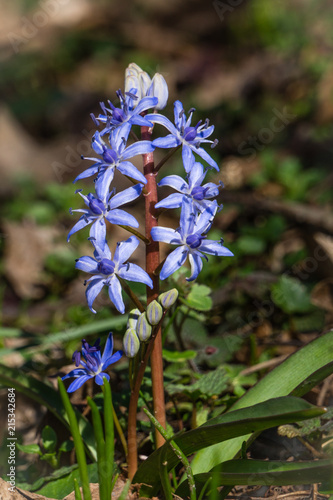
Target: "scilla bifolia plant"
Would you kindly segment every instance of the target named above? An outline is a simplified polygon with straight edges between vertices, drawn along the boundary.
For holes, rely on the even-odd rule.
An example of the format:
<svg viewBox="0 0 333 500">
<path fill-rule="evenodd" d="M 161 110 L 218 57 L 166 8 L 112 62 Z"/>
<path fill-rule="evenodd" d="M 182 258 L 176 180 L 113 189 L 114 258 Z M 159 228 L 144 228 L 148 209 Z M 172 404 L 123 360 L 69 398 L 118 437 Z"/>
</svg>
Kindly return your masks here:
<svg viewBox="0 0 333 500">
<path fill-rule="evenodd" d="M 128 456 L 129 478 L 133 477 L 137 468 L 136 414 L 139 391 L 146 365 L 150 357 L 155 418 L 165 428 L 165 410 L 163 380 L 161 324 L 164 316 L 177 299 L 178 292 L 175 288 L 160 295 L 159 280 L 164 280 L 189 261 L 191 272 L 187 280 L 192 281 L 197 278 L 208 255 L 231 256 L 231 252 L 219 241 L 207 239 L 207 234 L 219 209 L 216 199 L 221 186 L 204 180 L 209 168 L 219 170 L 217 164 L 202 146 L 208 143 L 213 147 L 217 142 L 209 139 L 215 129 L 208 121 L 192 124 L 194 108 L 186 115 L 181 102 L 174 102 L 174 124 L 159 112 L 167 105 L 168 87 L 163 77 L 157 73 L 152 79 L 135 64 L 130 64 L 125 74 L 125 91 L 116 91 L 120 104 L 115 105 L 110 101 L 101 104 L 102 113 L 92 117 L 97 129 L 92 139 L 92 147 L 97 156 L 84 159 L 94 163 L 76 177 L 75 182 L 90 177 L 94 179 L 94 191 L 84 195 L 81 189 L 77 190 L 87 207 L 72 212 L 81 212 L 81 216 L 69 233 L 68 239 L 79 230 L 89 226 L 89 240 L 93 248 L 93 256 L 84 256 L 76 260 L 76 268 L 91 275 L 86 282 L 86 298 L 91 312 L 96 313 L 93 304 L 98 294 L 106 287 L 111 301 L 119 313 L 125 313 L 122 291 L 126 291 L 137 309 L 130 312 L 127 329 L 124 336 L 124 351 L 129 358 L 131 391 L 128 427 Z M 102 357 L 98 343 L 91 347 L 83 339 L 82 360 L 78 351 L 72 356 L 77 368 L 63 378 L 75 377 L 67 392 L 75 391 L 87 380 L 94 377 L 97 384 L 102 385 L 104 378 L 109 378 L 105 369 L 120 358 L 121 352 L 112 355 L 112 337 L 110 334 Z M 180 148 L 185 177 L 170 174 L 157 182 L 157 175 L 169 157 Z M 143 195 L 145 200 L 145 231 L 141 233 L 137 219 L 125 211 L 122 207 Z M 177 230 L 158 226 L 159 209 L 180 208 L 180 222 Z M 107 241 L 107 229 L 110 224 L 117 224 L 127 229 L 131 234 L 129 238 L 121 242 L 110 241 L 113 254 Z M 146 270 L 131 262 L 132 256 L 141 241 L 146 247 Z M 147 286 L 147 306 L 143 305 L 131 289 L 128 282 L 140 282 Z M 122 191 L 117 192 L 113 182 L 116 169 L 134 184 Z M 159 242 L 166 242 L 175 247 L 162 264 L 160 261 Z M 155 148 L 170 148 L 171 152 L 156 166 L 154 162 Z M 161 200 L 158 195 L 158 186 L 171 186 L 176 192 Z M 139 154 L 143 157 L 143 174 L 132 164 L 131 159 Z M 168 135 L 153 138 L 153 131 L 156 127 L 163 135 L 163 128 L 168 130 Z M 161 446 L 165 439 L 157 431 L 156 436 L 157 446 Z M 134 127 L 141 127 L 141 140 L 137 138 L 138 132 Z"/>
<path fill-rule="evenodd" d="M 208 255 L 233 256 L 222 242 L 208 239 L 207 235 L 220 208 L 216 200 L 221 186 L 204 180 L 208 169 L 218 170 L 218 165 L 203 146 L 217 144 L 209 139 L 215 129 L 208 121 L 192 124 L 194 108 L 186 114 L 180 101 L 174 102 L 174 123 L 160 113 L 167 103 L 168 89 L 164 78 L 157 73 L 152 79 L 135 64 L 130 64 L 126 71 L 124 93 L 117 91 L 119 104 L 101 103 L 102 114 L 92 117 L 97 129 L 92 139 L 92 147 L 97 156 L 85 159 L 94 162 L 74 180 L 94 178 L 94 191 L 85 195 L 78 190 L 86 207 L 77 211 L 82 214 L 67 237 L 88 226 L 93 255 L 77 258 L 76 268 L 88 274 L 86 296 L 90 310 L 95 314 L 94 301 L 103 288 L 107 287 L 110 300 L 120 313 L 125 314 L 124 291 L 136 307 L 129 314 L 122 347 L 129 360 L 129 378 L 131 390 L 128 414 L 128 442 L 123 444 L 127 457 L 129 479 L 141 484 L 141 493 L 152 496 L 162 488 L 165 498 L 172 500 L 174 494 L 193 499 L 215 498 L 217 486 L 239 484 L 296 484 L 323 481 L 331 477 L 332 462 L 325 460 L 307 463 L 279 463 L 246 460 L 245 449 L 256 433 L 270 427 L 302 420 L 323 414 L 324 410 L 313 406 L 299 398 L 288 395 L 300 396 L 333 371 L 332 360 L 333 331 L 319 338 L 279 366 L 235 403 L 231 410 L 180 436 L 172 436 L 166 428 L 163 376 L 161 327 L 164 317 L 177 300 L 179 291 L 172 289 L 160 294 L 159 284 L 189 262 L 190 272 L 186 279 L 191 282 L 197 278 Z M 72 357 L 77 367 L 63 378 L 74 378 L 67 391 L 72 393 L 92 377 L 102 388 L 104 395 L 104 428 L 95 403 L 89 398 L 95 436 L 101 500 L 109 500 L 115 480 L 113 475 L 114 423 L 124 441 L 122 432 L 112 406 L 108 367 L 120 359 L 122 352 L 113 353 L 112 335 L 110 332 L 102 356 L 99 340 L 92 346 L 82 340 L 82 355 L 76 351 Z M 136 415 L 140 388 L 149 358 L 151 367 L 154 414 L 146 413 L 156 429 L 156 451 L 137 469 Z M 82 440 L 64 386 L 60 380 L 60 389 L 71 424 L 85 498 L 90 499 Z M 123 209 L 124 205 L 141 197 L 145 198 L 145 230 L 140 229 L 138 221 Z M 170 156 L 180 150 L 184 176 L 168 175 L 156 180 Z M 180 209 L 180 221 L 177 229 L 158 226 L 159 211 L 166 209 Z M 123 242 L 110 241 L 112 251 L 107 241 L 107 231 L 111 223 L 126 228 L 131 235 Z M 181 462 L 188 480 L 171 486 L 168 473 Z M 113 178 L 116 170 L 128 178 L 133 185 L 117 193 Z M 146 270 L 132 262 L 133 255 L 140 243 L 145 245 Z M 146 304 L 142 303 L 130 286 L 131 281 L 146 284 L 147 296 Z M 159 242 L 170 244 L 172 249 L 164 261 L 160 261 Z M 165 157 L 155 166 L 154 155 L 155 148 L 170 148 Z M 158 186 L 169 186 L 175 191 L 162 200 L 158 195 Z M 130 160 L 137 154 L 143 157 L 143 175 Z M 156 127 L 158 132 L 167 129 L 168 133 L 160 137 L 152 137 Z M 186 457 L 197 452 L 191 464 Z M 229 489 L 219 494 L 222 499 Z M 243 455 L 243 460 L 232 459 Z M 141 134 L 134 128 L 141 127 Z"/>
</svg>

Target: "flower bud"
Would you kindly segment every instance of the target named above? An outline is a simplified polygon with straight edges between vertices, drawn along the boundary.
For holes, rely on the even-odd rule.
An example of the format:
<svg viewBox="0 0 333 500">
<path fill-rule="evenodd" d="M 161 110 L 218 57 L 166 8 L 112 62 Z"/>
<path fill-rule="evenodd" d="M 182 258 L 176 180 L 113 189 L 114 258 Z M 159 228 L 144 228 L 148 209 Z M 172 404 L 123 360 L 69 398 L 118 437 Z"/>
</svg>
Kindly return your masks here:
<svg viewBox="0 0 333 500">
<path fill-rule="evenodd" d="M 157 73 L 153 76 L 152 82 L 147 94 L 148 96 L 157 97 L 158 99 L 158 103 L 155 107 L 156 110 L 161 110 L 166 106 L 168 98 L 168 87 L 166 82 L 164 78 L 161 74 Z"/>
<path fill-rule="evenodd" d="M 143 342 L 147 341 L 151 336 L 152 332 L 152 327 L 148 321 L 146 315 L 146 313 L 142 313 L 139 317 L 136 326 L 136 332 L 139 339 Z"/>
<path fill-rule="evenodd" d="M 133 328 L 135 331 L 136 327 L 137 321 L 141 313 L 139 309 L 135 308 L 137 309 L 134 309 L 129 312 L 127 324 L 127 328 Z"/>
<path fill-rule="evenodd" d="M 159 295 L 158 300 L 163 307 L 163 308 L 168 309 L 175 303 L 178 297 L 178 290 L 175 288 L 172 289 Z"/>
<path fill-rule="evenodd" d="M 153 300 L 147 307 L 146 315 L 148 320 L 151 325 L 157 325 L 162 318 L 163 314 L 163 310 L 160 304 L 155 300 Z"/>
<path fill-rule="evenodd" d="M 127 357 L 132 358 L 134 358 L 138 352 L 140 348 L 140 342 L 135 330 L 136 329 L 130 328 L 128 328 L 125 333 L 123 340 L 124 351 Z"/>
</svg>

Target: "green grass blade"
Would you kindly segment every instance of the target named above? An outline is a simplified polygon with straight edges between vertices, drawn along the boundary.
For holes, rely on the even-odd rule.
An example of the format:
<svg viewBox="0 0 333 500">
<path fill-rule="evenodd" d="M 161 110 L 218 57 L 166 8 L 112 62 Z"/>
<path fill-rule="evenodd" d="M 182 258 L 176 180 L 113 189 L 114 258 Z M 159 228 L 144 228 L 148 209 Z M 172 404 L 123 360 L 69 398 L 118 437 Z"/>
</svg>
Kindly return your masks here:
<svg viewBox="0 0 333 500">
<path fill-rule="evenodd" d="M 105 444 L 103 428 L 102 424 L 102 420 L 98 409 L 94 401 L 89 397 L 87 397 L 87 402 L 91 409 L 92 415 L 92 421 L 96 444 L 97 454 L 97 461 L 99 481 L 99 486 L 100 500 L 108 500 L 107 495 L 107 481 L 111 481 L 113 477 L 105 478 Z"/>
<path fill-rule="evenodd" d="M 60 394 L 68 417 L 71 431 L 75 447 L 75 450 L 77 461 L 79 468 L 81 482 L 84 500 L 92 500 L 88 476 L 88 471 L 84 447 L 77 420 L 75 414 L 74 410 L 70 401 L 65 387 L 61 379 L 58 377 L 58 382 Z"/>
<path fill-rule="evenodd" d="M 104 376 L 104 385 L 102 386 L 104 397 L 104 419 L 105 441 L 105 480 L 107 484 L 107 490 L 108 500 L 111 499 L 111 488 L 112 478 L 114 466 L 114 427 L 113 414 L 112 399 L 111 388 L 109 383 Z"/>
</svg>

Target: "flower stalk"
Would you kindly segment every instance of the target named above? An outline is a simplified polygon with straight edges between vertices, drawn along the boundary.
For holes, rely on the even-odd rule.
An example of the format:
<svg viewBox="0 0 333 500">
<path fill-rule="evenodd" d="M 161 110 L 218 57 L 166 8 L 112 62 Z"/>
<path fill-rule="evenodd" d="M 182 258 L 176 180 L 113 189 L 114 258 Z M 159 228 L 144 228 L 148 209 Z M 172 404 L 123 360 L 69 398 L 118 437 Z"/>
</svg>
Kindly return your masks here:
<svg viewBox="0 0 333 500">
<path fill-rule="evenodd" d="M 160 326 L 156 333 L 156 337 L 151 354 L 152 387 L 154 406 L 154 415 L 162 427 L 166 428 L 165 406 L 163 376 L 162 341 L 162 335 Z M 154 169 L 154 160 L 153 153 L 147 153 L 143 155 L 144 171 L 144 175 L 147 181 L 147 194 L 145 197 L 145 202 L 146 212 L 145 216 L 146 230 L 146 237 L 150 239 L 152 228 L 158 225 L 155 209 L 158 199 L 156 177 L 156 173 Z M 146 248 L 146 271 L 153 282 L 153 289 L 147 288 L 147 305 L 158 298 L 159 292 L 159 278 L 156 271 L 160 264 L 159 245 L 158 241 L 153 241 Z M 152 140 L 152 129 L 148 127 L 141 127 L 141 134 L 142 140 Z M 164 437 L 156 430 L 156 444 L 158 448 L 164 444 Z"/>
</svg>

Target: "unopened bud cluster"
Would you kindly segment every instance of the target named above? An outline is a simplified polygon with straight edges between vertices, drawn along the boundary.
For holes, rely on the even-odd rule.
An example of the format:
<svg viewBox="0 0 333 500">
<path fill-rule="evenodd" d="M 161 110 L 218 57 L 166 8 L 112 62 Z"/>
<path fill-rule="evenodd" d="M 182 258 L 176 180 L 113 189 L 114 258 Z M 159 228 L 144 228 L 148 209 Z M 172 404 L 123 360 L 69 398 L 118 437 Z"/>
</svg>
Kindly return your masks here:
<svg viewBox="0 0 333 500">
<path fill-rule="evenodd" d="M 163 317 L 164 311 L 170 308 L 176 301 L 178 297 L 178 292 L 175 288 L 159 295 L 158 300 L 152 301 L 147 307 L 146 312 L 140 312 L 139 309 L 134 309 L 130 311 L 127 323 L 127 328 L 123 339 L 123 343 L 125 354 L 130 358 L 134 358 L 139 351 L 141 342 L 146 342 L 152 337 L 153 327 L 159 324 Z"/>
</svg>

